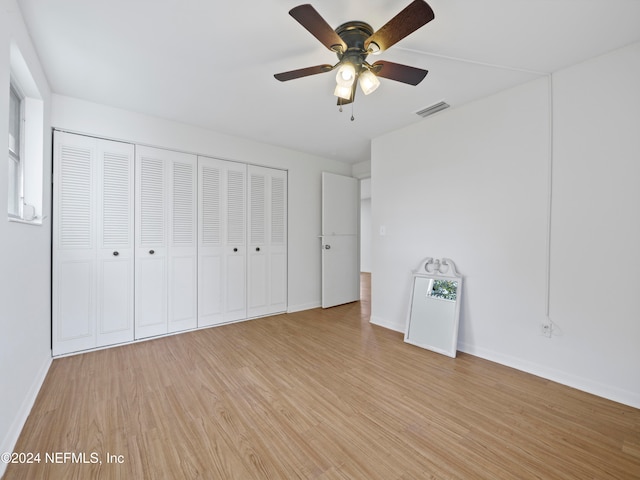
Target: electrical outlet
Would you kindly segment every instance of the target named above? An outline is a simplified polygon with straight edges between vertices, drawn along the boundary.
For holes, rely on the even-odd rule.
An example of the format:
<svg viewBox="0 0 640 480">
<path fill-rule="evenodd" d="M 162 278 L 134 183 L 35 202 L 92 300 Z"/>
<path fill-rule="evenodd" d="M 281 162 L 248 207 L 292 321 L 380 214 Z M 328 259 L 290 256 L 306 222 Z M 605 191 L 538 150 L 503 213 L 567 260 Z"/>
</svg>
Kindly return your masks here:
<svg viewBox="0 0 640 480">
<path fill-rule="evenodd" d="M 545 323 L 541 324 L 541 333 L 545 336 L 550 338 L 552 335 L 552 324 L 550 323 Z"/>
</svg>

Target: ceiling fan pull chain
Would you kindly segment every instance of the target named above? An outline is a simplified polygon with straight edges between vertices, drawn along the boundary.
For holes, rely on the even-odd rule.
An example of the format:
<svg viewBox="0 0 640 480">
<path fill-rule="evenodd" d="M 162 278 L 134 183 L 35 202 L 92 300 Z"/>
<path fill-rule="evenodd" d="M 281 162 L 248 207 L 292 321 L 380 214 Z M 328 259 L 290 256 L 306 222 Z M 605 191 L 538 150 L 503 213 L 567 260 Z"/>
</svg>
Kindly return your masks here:
<svg viewBox="0 0 640 480">
<path fill-rule="evenodd" d="M 351 103 L 352 109 L 351 121 L 354 121 L 355 120 L 354 113 L 354 103 L 356 102 L 353 102 Z"/>
</svg>

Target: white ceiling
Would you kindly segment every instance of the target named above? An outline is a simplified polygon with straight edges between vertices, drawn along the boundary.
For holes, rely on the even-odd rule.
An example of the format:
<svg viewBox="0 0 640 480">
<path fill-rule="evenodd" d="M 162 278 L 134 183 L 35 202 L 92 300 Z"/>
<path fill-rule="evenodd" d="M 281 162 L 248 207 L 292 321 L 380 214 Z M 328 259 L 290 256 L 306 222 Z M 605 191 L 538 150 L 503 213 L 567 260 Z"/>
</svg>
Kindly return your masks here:
<svg viewBox="0 0 640 480">
<path fill-rule="evenodd" d="M 354 104 L 355 121 L 351 122 L 351 106 L 339 113 L 333 93 L 335 75 L 328 73 L 281 83 L 273 78 L 274 73 L 337 61 L 335 55 L 324 47 L 287 13 L 301 0 L 246 0 L 242 2 L 201 0 L 17 0 L 54 93 L 145 113 L 351 163 L 369 160 L 371 138 L 421 120 L 414 112 L 442 100 L 457 106 L 640 40 L 640 0 L 427 0 L 435 13 L 435 19 L 376 58 L 430 70 L 424 81 L 416 87 L 384 79 L 378 91 L 366 97 L 359 91 Z M 333 28 L 350 20 L 366 21 L 376 30 L 409 4 L 411 0 L 357 0 L 353 1 L 313 0 L 312 5 Z"/>
</svg>

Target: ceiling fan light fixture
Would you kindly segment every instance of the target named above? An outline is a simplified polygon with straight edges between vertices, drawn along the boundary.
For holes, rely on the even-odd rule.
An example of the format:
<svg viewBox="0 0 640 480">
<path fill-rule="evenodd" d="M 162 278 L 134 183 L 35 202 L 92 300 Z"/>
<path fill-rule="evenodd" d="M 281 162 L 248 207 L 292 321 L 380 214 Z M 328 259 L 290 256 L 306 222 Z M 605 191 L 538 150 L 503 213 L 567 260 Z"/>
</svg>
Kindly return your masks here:
<svg viewBox="0 0 640 480">
<path fill-rule="evenodd" d="M 350 88 L 355 80 L 356 74 L 355 66 L 349 62 L 344 62 L 339 68 L 336 77 L 337 85 Z"/>
<path fill-rule="evenodd" d="M 380 84 L 379 80 L 375 74 L 369 70 L 364 70 L 359 76 L 359 84 L 364 94 L 368 95 L 373 92 L 378 88 Z"/>
<path fill-rule="evenodd" d="M 337 65 L 318 65 L 273 75 L 279 81 L 286 81 L 331 71 L 337 69 L 334 95 L 347 102 L 338 101 L 339 107 L 354 101 L 358 82 L 365 95 L 372 93 L 379 87 L 380 82 L 377 76 L 414 86 L 421 82 L 428 72 L 422 69 L 386 61 L 377 61 L 372 65 L 366 62 L 367 55 L 375 55 L 386 50 L 435 18 L 434 12 L 425 0 L 412 0 L 409 5 L 376 31 L 366 22 L 355 20 L 347 22 L 333 29 L 311 4 L 305 4 L 294 7 L 288 12 L 292 17 L 327 48 L 338 56 Z"/>
<path fill-rule="evenodd" d="M 346 100 L 350 100 L 351 96 L 352 89 L 351 86 L 349 86 L 337 84 L 334 93 L 335 96 Z"/>
</svg>

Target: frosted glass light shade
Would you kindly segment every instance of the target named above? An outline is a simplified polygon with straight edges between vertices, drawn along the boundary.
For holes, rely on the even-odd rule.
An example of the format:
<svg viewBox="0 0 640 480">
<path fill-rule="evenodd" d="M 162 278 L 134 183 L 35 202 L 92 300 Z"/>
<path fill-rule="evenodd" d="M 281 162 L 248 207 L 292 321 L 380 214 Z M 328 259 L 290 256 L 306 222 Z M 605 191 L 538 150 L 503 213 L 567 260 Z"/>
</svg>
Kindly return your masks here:
<svg viewBox="0 0 640 480">
<path fill-rule="evenodd" d="M 350 99 L 352 90 L 351 86 L 345 86 L 338 84 L 336 87 L 334 91 L 334 95 L 343 99 L 348 100 Z"/>
<path fill-rule="evenodd" d="M 371 93 L 376 90 L 380 86 L 380 82 L 376 75 L 369 70 L 365 70 L 360 74 L 359 79 L 359 84 L 364 94 L 367 95 Z"/>
</svg>

